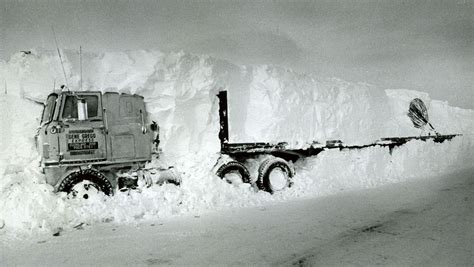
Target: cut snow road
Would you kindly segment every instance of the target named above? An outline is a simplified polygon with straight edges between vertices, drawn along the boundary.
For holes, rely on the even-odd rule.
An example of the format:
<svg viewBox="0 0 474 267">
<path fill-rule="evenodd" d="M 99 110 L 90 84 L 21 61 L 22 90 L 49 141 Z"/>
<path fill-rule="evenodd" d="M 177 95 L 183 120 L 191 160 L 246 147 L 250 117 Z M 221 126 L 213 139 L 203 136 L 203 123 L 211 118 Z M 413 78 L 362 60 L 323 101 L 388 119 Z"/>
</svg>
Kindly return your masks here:
<svg viewBox="0 0 474 267">
<path fill-rule="evenodd" d="M 79 265 L 88 264 L 127 265 L 131 264 L 146 265 L 164 264 L 169 265 L 191 264 L 196 265 L 240 264 L 277 265 L 377 265 L 471 265 L 474 261 L 474 167 L 448 176 L 429 178 L 354 192 L 345 192 L 327 197 L 280 203 L 270 206 L 211 213 L 193 217 L 181 217 L 144 223 L 132 226 L 109 224 L 86 226 L 83 230 L 63 231 L 60 236 L 36 236 L 30 241 L 14 240 L 1 244 L 0 265 Z"/>
</svg>

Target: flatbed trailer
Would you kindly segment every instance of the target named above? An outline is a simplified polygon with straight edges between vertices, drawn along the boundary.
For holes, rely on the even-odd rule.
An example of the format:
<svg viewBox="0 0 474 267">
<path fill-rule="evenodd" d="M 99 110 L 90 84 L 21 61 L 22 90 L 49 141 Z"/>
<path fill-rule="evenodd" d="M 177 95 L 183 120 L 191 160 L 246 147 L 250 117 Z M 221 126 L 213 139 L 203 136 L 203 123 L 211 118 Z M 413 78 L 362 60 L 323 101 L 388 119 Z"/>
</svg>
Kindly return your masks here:
<svg viewBox="0 0 474 267">
<path fill-rule="evenodd" d="M 221 147 L 221 153 L 227 155 L 238 158 L 242 157 L 246 158 L 250 155 L 269 154 L 291 160 L 292 159 L 297 159 L 301 157 L 305 157 L 314 156 L 325 150 L 332 149 L 337 149 L 341 150 L 348 149 L 359 149 L 376 146 L 381 147 L 389 147 L 390 154 L 395 147 L 403 145 L 412 140 L 421 140 L 423 141 L 432 140 L 437 143 L 441 143 L 446 140 L 450 140 L 460 134 L 452 134 L 450 135 L 439 135 L 396 137 L 391 137 L 383 138 L 373 143 L 365 145 L 346 145 L 338 140 L 333 140 L 327 141 L 325 145 L 315 142 L 307 147 L 306 148 L 294 149 L 290 148 L 286 142 L 281 142 L 276 144 L 266 143 L 223 143 Z"/>
<path fill-rule="evenodd" d="M 263 155 L 271 155 L 272 157 L 264 160 L 260 165 L 257 178 L 255 182 L 258 188 L 272 193 L 284 189 L 292 184 L 291 179 L 295 173 L 293 166 L 290 162 L 294 162 L 302 158 L 315 156 L 326 150 L 333 149 L 345 150 L 356 149 L 361 149 L 371 147 L 388 147 L 390 155 L 393 149 L 413 140 L 419 140 L 423 141 L 432 140 L 438 143 L 453 139 L 461 134 L 440 135 L 442 134 L 399 137 L 387 137 L 381 138 L 372 143 L 363 145 L 346 145 L 340 140 L 329 140 L 324 143 L 314 141 L 310 144 L 302 148 L 291 148 L 287 142 L 269 143 L 260 142 L 252 143 L 233 143 L 229 142 L 228 110 L 227 99 L 227 91 L 220 91 L 218 95 L 219 101 L 219 109 L 220 129 L 219 134 L 221 155 L 227 155 L 229 159 L 217 169 L 217 175 L 224 179 L 235 181 L 236 177 L 247 183 L 252 183 L 252 179 L 248 170 L 245 165 L 246 160 L 252 158 L 256 158 Z M 225 177 L 230 174 L 233 178 L 229 179 Z"/>
</svg>

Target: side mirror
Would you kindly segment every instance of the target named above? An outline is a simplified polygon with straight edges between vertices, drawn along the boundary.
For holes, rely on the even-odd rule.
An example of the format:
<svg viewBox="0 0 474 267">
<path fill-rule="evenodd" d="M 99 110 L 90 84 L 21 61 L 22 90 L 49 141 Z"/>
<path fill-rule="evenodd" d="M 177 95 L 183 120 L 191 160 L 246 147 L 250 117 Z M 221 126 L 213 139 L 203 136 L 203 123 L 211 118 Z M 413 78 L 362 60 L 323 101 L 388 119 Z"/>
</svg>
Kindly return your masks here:
<svg viewBox="0 0 474 267">
<path fill-rule="evenodd" d="M 158 125 L 154 120 L 150 126 L 151 130 L 155 132 L 158 131 Z"/>
<path fill-rule="evenodd" d="M 78 120 L 82 121 L 88 119 L 87 104 L 86 100 L 82 98 L 83 99 L 79 98 L 77 104 L 77 108 Z"/>
</svg>

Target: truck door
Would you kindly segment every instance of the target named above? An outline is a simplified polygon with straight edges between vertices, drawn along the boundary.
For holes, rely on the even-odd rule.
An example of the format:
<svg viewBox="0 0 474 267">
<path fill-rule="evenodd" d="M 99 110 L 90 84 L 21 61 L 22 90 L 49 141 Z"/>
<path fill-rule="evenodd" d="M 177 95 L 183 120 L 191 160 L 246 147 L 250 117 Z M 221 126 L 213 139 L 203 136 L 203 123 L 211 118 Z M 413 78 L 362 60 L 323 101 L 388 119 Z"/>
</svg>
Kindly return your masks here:
<svg viewBox="0 0 474 267">
<path fill-rule="evenodd" d="M 134 157 L 138 159 L 145 159 L 149 160 L 151 155 L 151 147 L 152 141 L 150 138 L 146 124 L 147 116 L 144 102 L 143 97 L 136 95 L 128 95 L 122 94 L 120 100 L 120 116 L 123 118 L 127 118 L 128 122 L 128 127 L 133 136 L 134 140 L 134 149 L 135 153 Z"/>
<path fill-rule="evenodd" d="M 55 119 L 57 112 L 57 106 L 58 95 L 55 93 L 51 93 L 48 97 L 43 110 L 40 127 L 38 128 L 35 136 L 35 140 L 36 146 L 38 151 L 42 157 L 42 163 L 51 162 L 56 162 L 59 160 L 58 141 L 58 137 L 53 133 L 56 133 L 56 129 L 57 123 Z"/>
<path fill-rule="evenodd" d="M 64 161 L 92 161 L 105 160 L 106 156 L 105 133 L 105 128 L 103 120 L 102 107 L 102 101 L 100 92 L 65 94 L 62 100 L 62 109 L 60 115 L 63 131 L 58 135 L 60 147 Z M 81 106 L 83 110 L 81 113 Z"/>
<path fill-rule="evenodd" d="M 109 145 L 108 156 L 115 161 L 124 161 L 137 160 L 142 161 L 151 159 L 151 136 L 146 128 L 146 114 L 145 105 L 142 97 L 135 95 L 112 93 L 104 93 L 104 105 L 108 128 Z"/>
</svg>

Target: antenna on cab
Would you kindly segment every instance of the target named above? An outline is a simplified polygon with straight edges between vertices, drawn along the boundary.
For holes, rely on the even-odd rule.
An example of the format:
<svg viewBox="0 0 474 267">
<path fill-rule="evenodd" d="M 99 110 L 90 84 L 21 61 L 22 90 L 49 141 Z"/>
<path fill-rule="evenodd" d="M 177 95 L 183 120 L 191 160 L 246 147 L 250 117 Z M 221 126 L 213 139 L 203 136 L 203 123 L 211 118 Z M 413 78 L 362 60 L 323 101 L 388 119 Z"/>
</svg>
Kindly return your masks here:
<svg viewBox="0 0 474 267">
<path fill-rule="evenodd" d="M 61 54 L 59 48 L 55 32 L 53 26 L 51 26 L 51 27 L 53 34 L 57 50 L 61 64 L 65 80 L 68 91 L 69 91 L 69 87 L 67 77 L 65 70 L 64 65 Z"/>
<path fill-rule="evenodd" d="M 80 53 L 80 86 L 81 92 L 83 88 L 82 87 L 83 80 L 82 73 L 82 46 L 80 46 L 79 55 Z"/>
</svg>

